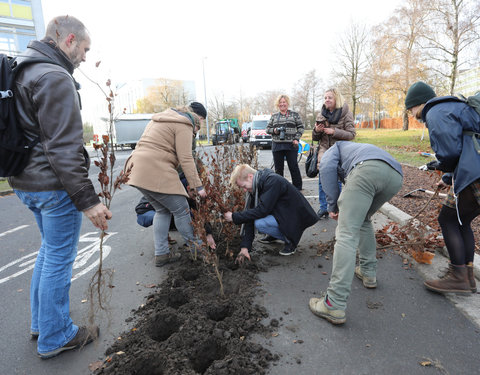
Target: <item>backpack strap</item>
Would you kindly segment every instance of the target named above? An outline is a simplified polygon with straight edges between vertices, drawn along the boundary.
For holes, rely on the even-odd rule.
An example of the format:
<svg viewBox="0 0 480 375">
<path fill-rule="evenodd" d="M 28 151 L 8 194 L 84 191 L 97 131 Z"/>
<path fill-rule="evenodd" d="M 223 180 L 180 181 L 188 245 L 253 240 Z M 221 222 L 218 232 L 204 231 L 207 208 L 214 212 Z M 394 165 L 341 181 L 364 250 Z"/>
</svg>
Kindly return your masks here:
<svg viewBox="0 0 480 375">
<path fill-rule="evenodd" d="M 15 78 L 24 68 L 30 65 L 40 63 L 46 63 L 56 65 L 61 67 L 65 69 L 66 68 L 59 63 L 47 58 L 29 58 L 19 62 L 18 62 L 14 60 L 12 66 L 13 74 Z"/>
</svg>

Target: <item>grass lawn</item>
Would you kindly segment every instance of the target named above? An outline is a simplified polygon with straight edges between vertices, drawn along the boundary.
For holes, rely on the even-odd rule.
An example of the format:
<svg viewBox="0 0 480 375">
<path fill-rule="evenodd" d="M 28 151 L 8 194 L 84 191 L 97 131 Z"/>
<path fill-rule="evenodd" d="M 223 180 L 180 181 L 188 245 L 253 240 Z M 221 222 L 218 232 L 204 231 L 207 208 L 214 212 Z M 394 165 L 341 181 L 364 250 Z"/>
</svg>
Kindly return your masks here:
<svg viewBox="0 0 480 375">
<path fill-rule="evenodd" d="M 434 159 L 431 157 L 420 156 L 420 152 L 434 153 L 430 147 L 428 130 L 425 130 L 424 139 L 421 140 L 423 130 L 419 129 L 404 131 L 400 129 L 380 129 L 376 130 L 370 129 L 357 129 L 357 135 L 354 141 L 361 143 L 368 143 L 373 144 L 387 151 L 400 162 L 406 164 L 414 166 L 420 166 Z M 302 138 L 305 142 L 311 142 L 311 130 L 306 130 Z"/>
<path fill-rule="evenodd" d="M 11 190 L 11 188 L 8 183 L 7 180 L 0 180 L 0 192 L 8 190 Z"/>
<path fill-rule="evenodd" d="M 425 130 L 424 140 L 421 139 L 423 130 L 419 129 L 404 131 L 400 129 L 381 129 L 377 130 L 367 129 L 357 129 L 356 142 L 373 144 L 387 151 L 400 162 L 414 166 L 420 166 L 434 159 L 430 157 L 423 156 L 419 153 L 424 152 L 433 154 L 429 140 L 428 130 Z"/>
<path fill-rule="evenodd" d="M 370 129 L 357 129 L 357 135 L 354 141 L 361 143 L 368 143 L 373 144 L 387 151 L 401 163 L 416 166 L 420 166 L 425 164 L 430 161 L 435 160 L 431 157 L 423 156 L 419 153 L 424 152 L 434 154 L 430 146 L 428 130 L 425 130 L 424 139 L 421 141 L 423 129 L 417 129 L 405 131 L 398 129 L 380 129 L 376 130 Z M 311 143 L 312 130 L 306 129 L 301 139 L 306 142 Z M 196 144 L 203 145 L 207 145 L 207 140 L 202 140 Z"/>
</svg>

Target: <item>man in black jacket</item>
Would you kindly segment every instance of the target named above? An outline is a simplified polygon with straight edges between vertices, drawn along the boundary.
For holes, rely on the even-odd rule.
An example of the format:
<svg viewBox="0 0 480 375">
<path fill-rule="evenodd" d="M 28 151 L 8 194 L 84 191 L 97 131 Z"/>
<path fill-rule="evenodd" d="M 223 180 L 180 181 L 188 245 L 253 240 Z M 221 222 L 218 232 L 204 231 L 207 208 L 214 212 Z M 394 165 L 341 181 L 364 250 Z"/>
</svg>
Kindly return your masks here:
<svg viewBox="0 0 480 375">
<path fill-rule="evenodd" d="M 248 165 L 243 164 L 236 167 L 232 173 L 230 183 L 244 189 L 247 193 L 246 208 L 243 212 L 227 212 L 223 215 L 227 221 L 232 221 L 236 224 L 244 224 L 241 231 L 242 236 L 241 249 L 238 258 L 241 262 L 245 258 L 250 259 L 249 253 L 254 238 L 255 228 L 271 237 L 285 242 L 285 247 L 280 251 L 280 255 L 293 255 L 305 229 L 313 225 L 318 221 L 318 217 L 304 196 L 290 183 L 283 177 L 276 174 L 270 169 L 266 169 L 257 171 Z"/>
<path fill-rule="evenodd" d="M 41 244 L 32 276 L 30 296 L 31 310 L 31 337 L 37 340 L 37 354 L 44 359 L 53 357 L 64 351 L 74 349 L 92 341 L 98 336 L 98 327 L 89 329 L 75 325 L 70 317 L 69 294 L 73 263 L 76 257 L 83 212 L 97 228 L 106 230 L 111 213 L 100 201 L 88 176 L 89 158 L 83 146 L 83 128 L 80 110 L 80 100 L 77 91 L 79 87 L 72 76 L 73 71 L 86 59 L 86 54 L 90 47 L 90 36 L 83 23 L 71 16 L 58 16 L 48 23 L 45 39 L 38 41 L 32 41 L 18 61 L 30 58 L 50 59 L 52 63 L 35 63 L 28 66 L 16 77 L 14 94 L 19 123 L 29 141 L 39 139 L 38 143 L 32 148 L 27 166 L 19 175 L 9 178 L 9 182 L 20 199 L 34 213 L 41 235 Z"/>
</svg>

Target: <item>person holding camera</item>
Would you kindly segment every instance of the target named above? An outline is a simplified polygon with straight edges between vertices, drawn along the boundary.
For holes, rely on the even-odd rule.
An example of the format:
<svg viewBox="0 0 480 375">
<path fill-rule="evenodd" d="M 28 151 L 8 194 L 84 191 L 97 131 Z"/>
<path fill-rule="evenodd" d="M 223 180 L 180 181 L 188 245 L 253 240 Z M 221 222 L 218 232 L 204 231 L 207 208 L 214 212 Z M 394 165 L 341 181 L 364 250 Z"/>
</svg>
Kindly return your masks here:
<svg viewBox="0 0 480 375">
<path fill-rule="evenodd" d="M 354 126 L 353 115 L 340 92 L 335 88 L 331 88 L 326 91 L 324 97 L 325 101 L 320 113 L 317 115 L 315 127 L 312 132 L 312 141 L 318 141 L 318 164 L 319 166 L 322 155 L 339 140 L 350 141 L 354 139 L 356 135 Z M 327 203 L 325 194 L 322 188 L 322 183 L 319 175 L 319 199 L 320 207 L 317 213 L 320 219 L 328 217 Z M 339 181 L 339 188 L 341 191 L 341 182 Z"/>
<path fill-rule="evenodd" d="M 290 100 L 287 95 L 279 95 L 275 101 L 275 105 L 280 111 L 272 115 L 268 124 L 266 132 L 272 135 L 272 151 L 274 162 L 275 172 L 283 177 L 284 173 L 284 161 L 286 158 L 293 184 L 298 190 L 302 190 L 302 179 L 297 160 L 298 147 L 299 141 L 304 131 L 304 126 L 299 114 L 296 112 L 289 110 Z"/>
</svg>

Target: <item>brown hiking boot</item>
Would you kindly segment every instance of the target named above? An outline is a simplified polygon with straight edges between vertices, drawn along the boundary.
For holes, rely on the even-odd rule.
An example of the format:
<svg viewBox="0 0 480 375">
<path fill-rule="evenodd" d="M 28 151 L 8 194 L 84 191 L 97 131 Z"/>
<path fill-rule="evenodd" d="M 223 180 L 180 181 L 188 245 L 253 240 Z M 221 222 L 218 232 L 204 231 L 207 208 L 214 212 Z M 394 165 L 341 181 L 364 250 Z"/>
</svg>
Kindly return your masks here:
<svg viewBox="0 0 480 375">
<path fill-rule="evenodd" d="M 473 262 L 470 262 L 466 265 L 467 269 L 467 273 L 471 291 L 472 293 L 476 293 L 477 292 L 476 283 L 475 279 Z"/>
<path fill-rule="evenodd" d="M 99 334 L 99 327 L 95 326 L 88 328 L 84 326 L 80 326 L 77 333 L 68 343 L 61 347 L 52 351 L 44 353 L 38 353 L 38 356 L 43 359 L 46 359 L 54 357 L 63 352 L 66 351 L 80 348 L 92 342 L 98 338 Z"/>
<path fill-rule="evenodd" d="M 161 267 L 169 263 L 172 263 L 177 261 L 181 259 L 181 254 L 179 253 L 173 253 L 172 252 L 162 255 L 156 255 L 155 258 L 155 266 L 157 267 Z"/>
<path fill-rule="evenodd" d="M 444 276 L 437 280 L 428 280 L 423 283 L 429 290 L 441 293 L 471 293 L 471 288 L 467 273 L 467 267 L 464 265 L 459 266 L 457 265 L 450 264 L 447 272 Z"/>
</svg>

